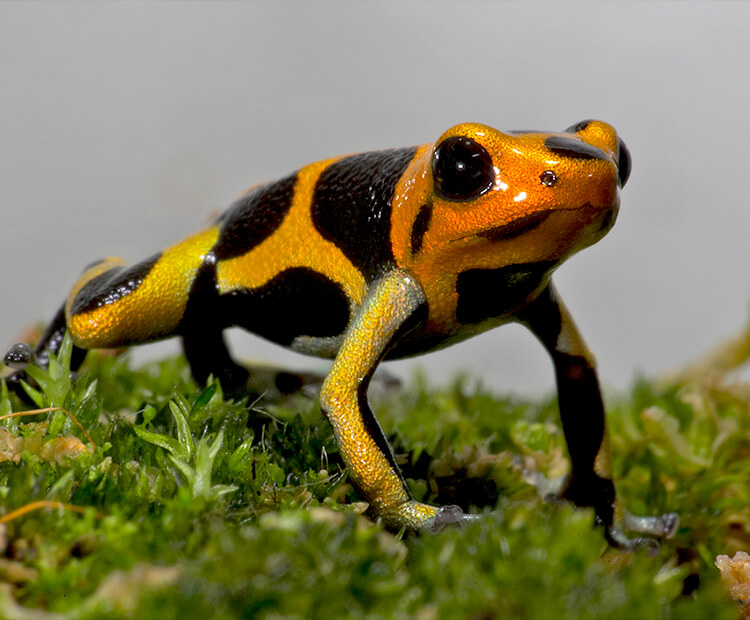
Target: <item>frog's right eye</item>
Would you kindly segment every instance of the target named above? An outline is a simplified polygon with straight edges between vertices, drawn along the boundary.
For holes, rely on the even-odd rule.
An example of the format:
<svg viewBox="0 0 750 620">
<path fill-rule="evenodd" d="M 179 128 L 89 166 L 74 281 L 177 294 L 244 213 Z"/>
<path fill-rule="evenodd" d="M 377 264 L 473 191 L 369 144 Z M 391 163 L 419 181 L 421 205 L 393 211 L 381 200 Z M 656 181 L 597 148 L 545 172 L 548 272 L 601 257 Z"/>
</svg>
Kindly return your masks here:
<svg viewBox="0 0 750 620">
<path fill-rule="evenodd" d="M 432 170 L 436 194 L 440 197 L 455 201 L 466 201 L 474 199 L 490 190 L 495 183 L 495 169 L 491 157 L 484 147 L 471 138 L 457 136 L 446 138 L 435 149 L 432 161 Z"/>
</svg>

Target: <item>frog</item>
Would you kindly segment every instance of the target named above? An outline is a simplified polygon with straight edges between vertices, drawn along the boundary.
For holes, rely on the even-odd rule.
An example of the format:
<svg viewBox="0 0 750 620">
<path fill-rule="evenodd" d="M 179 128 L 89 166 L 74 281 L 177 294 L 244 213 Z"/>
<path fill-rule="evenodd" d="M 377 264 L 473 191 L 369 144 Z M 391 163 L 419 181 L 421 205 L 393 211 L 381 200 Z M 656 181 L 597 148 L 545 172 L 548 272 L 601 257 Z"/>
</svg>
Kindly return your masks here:
<svg viewBox="0 0 750 620">
<path fill-rule="evenodd" d="M 594 358 L 552 280 L 553 273 L 567 258 L 602 239 L 614 224 L 632 164 L 628 149 L 611 124 L 587 119 L 558 132 L 501 130 L 479 123 L 462 123 L 449 128 L 434 143 L 334 157 L 307 165 L 278 180 L 251 187 L 201 231 L 133 265 L 112 256 L 86 266 L 31 355 L 24 344 L 10 349 L 4 361 L 16 370 L 6 381 L 18 391 L 29 359 L 44 366 L 68 333 L 73 341 L 72 369 L 79 367 L 88 350 L 131 346 L 177 336 L 198 385 L 214 377 L 228 394 L 243 394 L 252 372 L 232 357 L 223 332 L 234 325 L 295 351 L 334 360 L 320 387 L 320 407 L 331 426 L 349 477 L 375 516 L 394 529 L 429 531 L 478 518 L 456 506 L 434 506 L 414 499 L 404 479 L 391 447 L 368 402 L 368 387 L 380 361 L 410 357 L 443 348 L 510 322 L 528 327 L 547 351 L 554 365 L 561 422 L 571 468 L 557 494 L 579 506 L 592 508 L 609 544 L 634 549 L 673 535 L 680 520 L 675 513 L 644 517 L 628 514 L 615 490 L 605 412 Z"/>
</svg>

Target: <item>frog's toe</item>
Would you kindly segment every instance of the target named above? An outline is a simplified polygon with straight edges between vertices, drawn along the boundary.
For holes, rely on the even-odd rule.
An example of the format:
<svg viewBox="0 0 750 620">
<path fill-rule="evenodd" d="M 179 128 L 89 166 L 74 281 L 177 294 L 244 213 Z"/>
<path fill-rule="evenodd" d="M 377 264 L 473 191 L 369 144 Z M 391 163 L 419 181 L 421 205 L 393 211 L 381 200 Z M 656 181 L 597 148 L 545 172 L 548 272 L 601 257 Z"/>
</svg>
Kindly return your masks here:
<svg viewBox="0 0 750 620">
<path fill-rule="evenodd" d="M 30 345 L 23 343 L 16 343 L 7 351 L 3 359 L 3 363 L 10 368 L 17 370 L 23 369 L 34 361 L 34 353 Z"/>
<path fill-rule="evenodd" d="M 626 512 L 622 523 L 623 529 L 613 526 L 605 527 L 605 534 L 608 541 L 615 547 L 626 550 L 634 550 L 645 549 L 650 556 L 657 553 L 659 549 L 659 542 L 653 538 L 641 537 L 629 537 L 625 532 L 636 532 L 667 539 L 672 537 L 676 532 L 679 526 L 679 515 L 675 513 L 667 513 L 662 515 L 646 517 L 636 516 Z"/>
<path fill-rule="evenodd" d="M 435 532 L 440 532 L 445 526 L 463 525 L 477 520 L 480 516 L 478 515 L 464 513 L 462 509 L 456 505 L 448 505 L 439 508 L 435 515 L 431 529 Z"/>
<path fill-rule="evenodd" d="M 647 517 L 637 516 L 626 513 L 624 522 L 625 530 L 649 534 L 663 538 L 671 538 L 676 532 L 679 526 L 680 519 L 677 513 L 672 512 L 661 515 Z"/>
<path fill-rule="evenodd" d="M 652 556 L 658 553 L 660 546 L 658 541 L 652 538 L 640 537 L 628 537 L 621 529 L 614 527 L 608 527 L 605 531 L 605 536 L 607 540 L 613 547 L 627 551 L 645 550 L 648 555 Z"/>
</svg>

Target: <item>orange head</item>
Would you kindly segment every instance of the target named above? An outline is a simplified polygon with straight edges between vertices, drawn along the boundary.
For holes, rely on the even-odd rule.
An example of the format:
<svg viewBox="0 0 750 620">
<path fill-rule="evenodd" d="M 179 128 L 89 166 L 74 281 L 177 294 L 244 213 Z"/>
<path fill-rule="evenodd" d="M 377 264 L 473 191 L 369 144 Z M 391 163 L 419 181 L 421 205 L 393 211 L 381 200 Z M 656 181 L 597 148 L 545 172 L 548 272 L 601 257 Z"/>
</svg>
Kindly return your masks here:
<svg viewBox="0 0 750 620">
<path fill-rule="evenodd" d="M 630 168 L 628 151 L 611 126 L 599 121 L 584 121 L 561 133 L 521 132 L 501 132 L 488 126 L 472 123 L 459 124 L 446 131 L 435 144 L 421 147 L 394 196 L 392 236 L 394 250 L 399 265 L 409 268 L 438 263 L 452 271 L 461 271 L 468 268 L 491 268 L 523 263 L 562 261 L 573 253 L 598 241 L 613 225 L 619 206 L 619 188 L 626 183 Z"/>
<path fill-rule="evenodd" d="M 422 145 L 396 189 L 392 205 L 391 241 L 397 264 L 414 274 L 426 292 L 436 321 L 450 322 L 456 301 L 455 289 L 458 274 L 473 269 L 499 269 L 531 265 L 548 274 L 569 256 L 601 239 L 613 225 L 619 208 L 619 189 L 626 183 L 630 169 L 630 159 L 627 149 L 611 125 L 592 120 L 579 123 L 562 132 L 548 133 L 529 131 L 502 132 L 487 126 L 473 123 L 460 124 L 446 131 L 434 145 Z"/>
</svg>

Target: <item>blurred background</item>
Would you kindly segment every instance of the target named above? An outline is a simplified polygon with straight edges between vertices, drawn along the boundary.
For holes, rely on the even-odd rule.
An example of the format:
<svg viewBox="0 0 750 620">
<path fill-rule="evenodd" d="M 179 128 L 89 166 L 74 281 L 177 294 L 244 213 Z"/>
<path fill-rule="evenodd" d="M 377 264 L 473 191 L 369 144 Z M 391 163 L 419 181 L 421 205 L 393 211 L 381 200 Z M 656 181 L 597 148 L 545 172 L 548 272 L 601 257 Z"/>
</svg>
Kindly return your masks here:
<svg viewBox="0 0 750 620">
<path fill-rule="evenodd" d="M 0 349 L 14 343 L 25 326 L 51 317 L 86 264 L 110 254 L 135 262 L 200 229 L 249 185 L 282 176 L 307 163 L 333 155 L 434 141 L 449 125 L 473 120 L 504 129 L 561 129 L 588 117 L 613 123 L 630 147 L 634 165 L 617 224 L 603 242 L 575 256 L 556 273 L 558 287 L 598 360 L 603 384 L 624 389 L 638 373 L 661 373 L 695 359 L 741 328 L 747 319 L 750 296 L 750 205 L 748 201 L 750 3 L 475 2 L 30 3 L 0 2 Z M 519 326 L 507 326 L 438 353 L 385 367 L 405 377 L 417 363 L 436 384 L 462 369 L 480 377 L 498 392 L 549 393 L 555 385 L 550 362 L 532 336 Z M 236 353 L 304 368 L 322 368 L 325 363 L 289 353 L 243 333 L 231 335 Z M 179 350 L 177 342 L 141 348 L 137 359 Z"/>
</svg>

